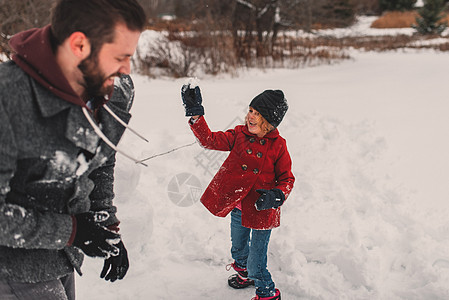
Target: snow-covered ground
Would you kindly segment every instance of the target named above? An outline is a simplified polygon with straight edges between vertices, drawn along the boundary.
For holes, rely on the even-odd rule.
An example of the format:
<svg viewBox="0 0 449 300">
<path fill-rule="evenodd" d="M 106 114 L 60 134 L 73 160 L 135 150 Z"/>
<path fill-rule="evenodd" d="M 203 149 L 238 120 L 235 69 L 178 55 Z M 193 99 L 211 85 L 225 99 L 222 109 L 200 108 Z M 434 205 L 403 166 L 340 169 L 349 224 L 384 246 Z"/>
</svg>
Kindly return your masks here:
<svg viewBox="0 0 449 300">
<path fill-rule="evenodd" d="M 270 242 L 268 266 L 284 300 L 311 299 L 449 299 L 449 186 L 447 182 L 449 178 L 449 105 L 447 99 L 447 74 L 449 70 L 449 54 L 430 51 L 408 51 L 381 53 L 352 53 L 354 59 L 334 65 L 294 70 L 246 71 L 237 78 L 199 78 L 208 122 L 213 130 L 225 129 L 242 119 L 251 99 L 265 89 L 283 89 L 291 107 L 278 130 L 286 138 L 293 161 L 293 171 L 297 179 L 294 190 L 282 209 L 281 227 L 274 230 Z M 223 157 L 212 157 L 196 144 L 147 160 L 148 168 L 136 165 L 118 154 L 116 177 L 116 203 L 121 221 L 121 232 L 129 253 L 131 267 L 124 280 L 112 284 L 99 278 L 103 261 L 86 258 L 82 277 L 77 277 L 77 299 L 162 299 L 206 300 L 252 299 L 255 289 L 234 290 L 227 286 L 226 264 L 230 263 L 229 218 L 214 218 L 198 201 L 189 206 L 173 202 L 174 178 L 182 179 L 186 172 L 199 180 L 201 189 L 206 187 L 216 166 L 203 166 L 207 159 L 215 162 Z M 151 141 L 147 144 L 128 132 L 120 144 L 121 148 L 141 158 L 150 157 L 196 141 L 187 124 L 180 98 L 180 88 L 187 79 L 149 79 L 134 74 L 136 94 L 131 125 Z M 180 182 L 179 195 L 189 195 L 189 186 Z M 192 199 L 198 199 L 199 194 L 193 189 Z"/>
</svg>

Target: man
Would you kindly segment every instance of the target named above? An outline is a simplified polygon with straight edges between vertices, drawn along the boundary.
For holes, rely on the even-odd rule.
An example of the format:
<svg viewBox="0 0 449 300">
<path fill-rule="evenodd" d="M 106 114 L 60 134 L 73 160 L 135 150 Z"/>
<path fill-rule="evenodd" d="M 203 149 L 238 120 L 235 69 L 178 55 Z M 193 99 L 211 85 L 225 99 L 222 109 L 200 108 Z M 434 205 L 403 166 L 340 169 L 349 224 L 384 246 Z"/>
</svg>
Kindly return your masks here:
<svg viewBox="0 0 449 300">
<path fill-rule="evenodd" d="M 105 261 L 100 277 L 113 281 L 123 278 L 128 270 L 127 252 L 118 232 L 118 221 L 113 203 L 113 179 L 115 152 L 110 142 L 117 145 L 125 129 L 113 116 L 129 122 L 129 112 L 134 96 L 133 84 L 129 76 L 130 62 L 146 20 L 142 7 L 134 0 L 58 0 L 52 11 L 51 24 L 43 28 L 25 31 L 12 37 L 10 43 L 15 52 L 13 60 L 0 65 L 0 299 L 75 299 L 74 269 L 80 274 L 84 254 L 93 257 L 103 257 Z"/>
</svg>

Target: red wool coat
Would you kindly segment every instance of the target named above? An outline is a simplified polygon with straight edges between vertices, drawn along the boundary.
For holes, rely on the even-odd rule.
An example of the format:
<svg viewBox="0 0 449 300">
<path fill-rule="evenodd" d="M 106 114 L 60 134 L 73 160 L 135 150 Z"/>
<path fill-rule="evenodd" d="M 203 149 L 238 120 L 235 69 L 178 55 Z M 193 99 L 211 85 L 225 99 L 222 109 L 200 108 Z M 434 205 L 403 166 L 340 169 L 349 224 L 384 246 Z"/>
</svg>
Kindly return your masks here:
<svg viewBox="0 0 449 300">
<path fill-rule="evenodd" d="M 208 149 L 226 151 L 231 152 L 212 180 L 201 197 L 201 203 L 213 214 L 220 217 L 224 217 L 235 208 L 239 201 L 241 201 L 242 211 L 242 225 L 249 228 L 258 229 L 270 229 L 280 226 L 280 208 L 257 211 L 254 204 L 260 195 L 256 190 L 277 188 L 283 191 L 287 199 L 293 187 L 295 179 L 291 171 L 291 159 L 287 149 L 285 139 L 280 136 L 277 129 L 260 138 L 249 132 L 245 125 L 240 125 L 225 132 L 211 132 L 204 118 L 200 117 L 194 124 L 190 124 L 192 130 L 202 146 Z"/>
</svg>

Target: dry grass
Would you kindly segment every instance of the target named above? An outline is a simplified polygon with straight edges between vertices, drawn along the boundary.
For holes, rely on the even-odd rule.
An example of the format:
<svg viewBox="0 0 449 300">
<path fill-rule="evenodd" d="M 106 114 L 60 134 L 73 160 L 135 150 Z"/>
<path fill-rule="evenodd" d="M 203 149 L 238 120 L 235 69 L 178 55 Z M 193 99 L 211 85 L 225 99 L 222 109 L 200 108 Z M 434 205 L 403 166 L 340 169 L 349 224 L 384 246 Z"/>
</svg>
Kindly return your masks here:
<svg viewBox="0 0 449 300">
<path fill-rule="evenodd" d="M 395 11 L 391 11 L 385 13 L 372 23 L 371 26 L 373 28 L 408 28 L 412 26 L 412 25 L 416 25 L 416 19 L 419 15 L 417 11 L 409 11 L 405 12 Z M 449 16 L 447 16 L 441 21 L 449 23 Z"/>
<path fill-rule="evenodd" d="M 408 28 L 415 24 L 416 24 L 415 20 L 418 15 L 419 14 L 415 11 L 402 12 L 398 11 L 390 11 L 392 12 L 387 12 L 381 16 L 371 24 L 371 28 Z"/>
<path fill-rule="evenodd" d="M 339 38 L 333 37 L 303 38 L 296 38 L 295 41 L 298 46 L 309 49 L 326 49 L 333 52 L 331 53 L 345 53 L 343 51 L 350 48 L 357 49 L 364 51 L 392 51 L 406 48 L 423 49 L 433 49 L 441 51 L 449 51 L 449 37 L 446 43 L 434 44 L 426 44 L 424 41 L 442 37 L 435 35 L 430 35 L 426 36 L 416 35 L 397 35 L 395 36 L 359 36 Z M 340 57 L 343 59 L 346 57 L 342 56 Z"/>
</svg>

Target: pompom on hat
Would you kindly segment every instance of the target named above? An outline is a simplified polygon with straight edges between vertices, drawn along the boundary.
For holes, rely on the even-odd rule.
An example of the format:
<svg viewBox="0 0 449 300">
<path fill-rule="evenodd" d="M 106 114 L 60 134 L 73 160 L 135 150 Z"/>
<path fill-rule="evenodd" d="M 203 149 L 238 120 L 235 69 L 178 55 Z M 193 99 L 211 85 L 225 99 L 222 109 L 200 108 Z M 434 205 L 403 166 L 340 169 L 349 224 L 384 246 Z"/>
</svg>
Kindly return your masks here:
<svg viewBox="0 0 449 300">
<path fill-rule="evenodd" d="M 280 124 L 284 117 L 288 109 L 288 104 L 283 92 L 280 90 L 266 90 L 258 95 L 253 99 L 249 105 L 259 112 L 272 126 L 276 127 Z"/>
</svg>

